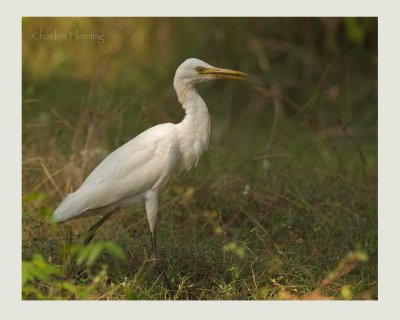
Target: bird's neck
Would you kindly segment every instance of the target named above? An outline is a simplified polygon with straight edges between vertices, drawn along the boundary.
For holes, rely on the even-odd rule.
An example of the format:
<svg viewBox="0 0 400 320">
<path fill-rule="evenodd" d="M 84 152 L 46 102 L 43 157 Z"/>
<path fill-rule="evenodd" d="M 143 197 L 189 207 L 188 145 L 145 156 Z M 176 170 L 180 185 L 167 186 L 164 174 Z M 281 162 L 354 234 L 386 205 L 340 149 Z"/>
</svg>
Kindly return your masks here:
<svg viewBox="0 0 400 320">
<path fill-rule="evenodd" d="M 207 107 L 204 101 L 198 93 L 193 84 L 190 84 L 181 86 L 175 86 L 179 101 L 182 103 L 182 106 L 185 111 L 185 117 L 177 126 L 180 144 L 180 150 L 182 163 L 185 169 L 188 170 L 192 167 L 197 165 L 198 160 L 203 153 L 208 148 L 210 132 L 210 119 Z"/>
</svg>

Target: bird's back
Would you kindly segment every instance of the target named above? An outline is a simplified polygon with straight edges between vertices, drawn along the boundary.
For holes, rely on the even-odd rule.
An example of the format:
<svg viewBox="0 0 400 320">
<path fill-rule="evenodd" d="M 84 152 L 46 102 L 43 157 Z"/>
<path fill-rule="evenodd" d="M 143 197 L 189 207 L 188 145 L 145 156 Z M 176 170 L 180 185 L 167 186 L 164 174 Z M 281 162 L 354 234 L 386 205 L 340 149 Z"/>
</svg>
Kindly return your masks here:
<svg viewBox="0 0 400 320">
<path fill-rule="evenodd" d="M 89 210 L 116 205 L 121 201 L 143 193 L 148 190 L 157 188 L 167 180 L 175 166 L 179 151 L 179 144 L 175 124 L 167 123 L 152 127 L 137 136 L 107 156 L 92 172 L 83 183 L 79 189 L 66 197 L 55 211 L 53 217 L 55 221 L 60 222 L 80 216 Z"/>
</svg>

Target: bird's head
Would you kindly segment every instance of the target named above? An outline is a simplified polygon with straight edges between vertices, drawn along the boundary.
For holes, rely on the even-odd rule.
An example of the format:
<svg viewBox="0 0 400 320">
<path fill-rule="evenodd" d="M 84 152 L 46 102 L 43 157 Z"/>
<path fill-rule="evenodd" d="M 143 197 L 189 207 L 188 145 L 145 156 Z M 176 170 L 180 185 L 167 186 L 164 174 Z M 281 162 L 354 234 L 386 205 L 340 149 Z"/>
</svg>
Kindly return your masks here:
<svg viewBox="0 0 400 320">
<path fill-rule="evenodd" d="M 237 71 L 233 70 L 214 67 L 207 63 L 201 60 L 194 58 L 189 58 L 180 65 L 176 71 L 175 78 L 175 82 L 179 82 L 185 84 L 194 84 L 223 78 L 227 79 L 238 80 L 244 80 L 247 74 Z"/>
</svg>

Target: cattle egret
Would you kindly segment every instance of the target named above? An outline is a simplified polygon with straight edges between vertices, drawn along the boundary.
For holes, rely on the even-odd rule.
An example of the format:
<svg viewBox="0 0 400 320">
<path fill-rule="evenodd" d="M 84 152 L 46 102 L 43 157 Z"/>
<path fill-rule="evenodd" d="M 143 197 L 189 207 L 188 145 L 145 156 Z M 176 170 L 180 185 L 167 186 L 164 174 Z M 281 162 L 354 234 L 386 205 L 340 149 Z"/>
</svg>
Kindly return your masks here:
<svg viewBox="0 0 400 320">
<path fill-rule="evenodd" d="M 84 243 L 88 244 L 94 236 L 95 231 L 118 209 L 130 207 L 137 203 L 144 201 L 148 221 L 151 233 L 151 254 L 153 259 L 157 258 L 155 230 L 158 206 L 158 193 L 168 180 L 176 167 L 186 170 L 196 166 L 202 153 L 208 148 L 210 132 L 210 118 L 206 104 L 195 88 L 196 84 L 222 78 L 241 80 L 247 76 L 242 72 L 214 67 L 203 61 L 194 58 L 190 58 L 183 62 L 176 71 L 174 79 L 174 85 L 178 98 L 185 112 L 184 118 L 179 124 L 168 123 L 160 124 L 148 129 L 117 149 L 106 157 L 91 173 L 76 191 L 67 195 L 55 211 L 52 218 L 57 222 L 62 222 L 72 219 L 93 214 L 99 214 L 104 216 L 89 231 Z"/>
</svg>

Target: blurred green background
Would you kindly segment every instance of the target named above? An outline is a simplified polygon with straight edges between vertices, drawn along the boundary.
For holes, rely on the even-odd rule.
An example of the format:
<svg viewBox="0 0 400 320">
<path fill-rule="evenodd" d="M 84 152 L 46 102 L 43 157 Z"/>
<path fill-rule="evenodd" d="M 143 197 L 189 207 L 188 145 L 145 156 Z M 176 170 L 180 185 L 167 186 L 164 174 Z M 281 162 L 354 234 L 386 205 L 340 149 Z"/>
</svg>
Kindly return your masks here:
<svg viewBox="0 0 400 320">
<path fill-rule="evenodd" d="M 216 66 L 239 70 L 249 74 L 249 82 L 241 83 L 225 81 L 213 82 L 197 87 L 209 107 L 212 126 L 210 148 L 202 157 L 197 168 L 173 179 L 162 196 L 158 223 L 161 248 L 170 263 L 169 275 L 192 284 L 179 293 L 178 299 L 291 298 L 313 293 L 322 298 L 322 291 L 329 287 L 326 297 L 376 299 L 377 276 L 377 18 L 34 18 L 22 18 L 23 34 L 22 50 L 23 192 L 23 260 L 30 261 L 37 252 L 59 267 L 65 263 L 58 249 L 65 246 L 66 236 L 74 240 L 93 222 L 90 218 L 70 223 L 72 231 L 65 226 L 59 228 L 48 224 L 49 216 L 65 195 L 75 189 L 107 154 L 147 128 L 162 122 L 180 122 L 183 114 L 172 85 L 175 69 L 187 58 L 196 57 Z M 143 249 L 149 246 L 143 208 L 119 216 L 98 236 L 130 249 L 124 271 L 139 268 Z M 368 258 L 368 263 L 357 271 L 343 273 L 342 283 L 320 287 L 319 283 L 350 251 Z M 107 298 L 165 298 L 162 284 L 147 292 L 149 277 L 144 277 L 140 289 L 128 282 L 128 292 L 112 294 Z M 32 288 L 40 288 L 44 298 L 53 298 L 41 284 L 45 280 L 32 276 Z M 247 291 L 241 287 L 255 275 L 261 277 Z M 69 34 L 76 31 L 93 39 L 79 40 Z M 108 275 L 117 282 L 125 278 L 126 272 Z M 98 298 L 102 292 L 97 286 L 88 298 Z M 209 272 L 222 278 L 208 282 Z M 103 256 L 104 264 L 113 265 L 114 260 Z M 191 268 L 186 265 L 194 254 L 196 258 Z M 37 293 L 28 293 L 25 298 L 38 297 Z M 230 291 L 221 282 L 234 286 Z M 64 296 L 60 298 L 83 298 L 78 296 Z M 92 38 L 104 36 L 104 42 Z"/>
</svg>

